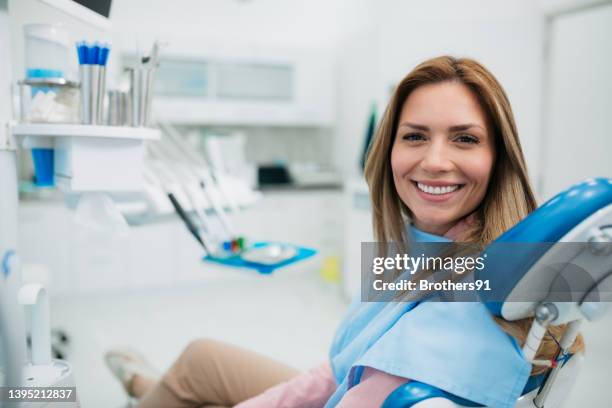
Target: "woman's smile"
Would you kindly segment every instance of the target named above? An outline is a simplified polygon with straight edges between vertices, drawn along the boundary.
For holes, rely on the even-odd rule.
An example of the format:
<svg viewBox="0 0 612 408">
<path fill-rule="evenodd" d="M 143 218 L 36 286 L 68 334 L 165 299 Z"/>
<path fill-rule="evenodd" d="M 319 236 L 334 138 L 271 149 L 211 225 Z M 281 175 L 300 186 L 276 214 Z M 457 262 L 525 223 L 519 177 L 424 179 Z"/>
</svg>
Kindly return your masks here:
<svg viewBox="0 0 612 408">
<path fill-rule="evenodd" d="M 419 195 L 423 200 L 431 202 L 444 202 L 449 200 L 458 195 L 464 184 L 440 181 L 416 181 L 412 180 L 412 183 L 416 189 Z"/>
</svg>

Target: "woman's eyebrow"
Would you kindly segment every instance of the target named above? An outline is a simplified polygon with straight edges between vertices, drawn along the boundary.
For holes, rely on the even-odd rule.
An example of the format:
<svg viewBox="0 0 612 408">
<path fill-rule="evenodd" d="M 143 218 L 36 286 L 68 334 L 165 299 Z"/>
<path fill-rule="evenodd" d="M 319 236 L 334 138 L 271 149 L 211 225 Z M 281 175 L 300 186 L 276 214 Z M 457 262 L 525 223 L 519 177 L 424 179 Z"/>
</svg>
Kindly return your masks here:
<svg viewBox="0 0 612 408">
<path fill-rule="evenodd" d="M 476 127 L 482 129 L 484 132 L 485 128 L 483 126 L 476 124 L 472 123 L 469 123 L 465 124 L 457 125 L 449 127 L 449 131 L 462 131 L 467 130 L 471 128 Z"/>
<path fill-rule="evenodd" d="M 429 127 L 422 125 L 417 124 L 408 122 L 404 122 L 400 124 L 399 127 L 409 127 L 420 130 L 425 131 L 429 131 Z"/>
<path fill-rule="evenodd" d="M 487 130 L 483 126 L 473 123 L 469 123 L 465 124 L 455 125 L 448 128 L 448 130 L 452 132 L 457 131 L 464 131 L 469 129 L 475 127 L 479 128 L 483 130 Z M 427 126 L 409 122 L 402 122 L 399 127 L 409 127 L 420 130 L 424 131 L 428 131 L 431 129 Z"/>
</svg>

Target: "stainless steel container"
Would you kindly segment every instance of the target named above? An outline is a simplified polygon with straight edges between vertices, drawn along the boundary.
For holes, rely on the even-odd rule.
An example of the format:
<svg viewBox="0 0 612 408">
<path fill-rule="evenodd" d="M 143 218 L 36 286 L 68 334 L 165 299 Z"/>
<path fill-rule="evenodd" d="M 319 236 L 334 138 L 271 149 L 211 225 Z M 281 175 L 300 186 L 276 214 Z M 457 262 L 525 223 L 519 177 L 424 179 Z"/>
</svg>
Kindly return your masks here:
<svg viewBox="0 0 612 408">
<path fill-rule="evenodd" d="M 131 110 L 131 125 L 135 127 L 143 127 L 149 124 L 153 91 L 153 85 L 155 68 L 142 67 L 130 68 L 128 70 L 130 76 L 131 90 L 130 88 Z"/>
<path fill-rule="evenodd" d="M 105 80 L 101 81 L 101 76 L 105 74 L 105 69 L 99 65 L 88 64 L 84 64 L 80 66 L 81 94 L 81 122 L 84 124 L 94 124 L 92 125 L 102 124 L 102 110 L 103 106 L 104 84 Z"/>
<path fill-rule="evenodd" d="M 130 113 L 131 109 L 129 100 L 129 93 L 116 90 L 112 90 L 108 92 L 108 115 L 107 124 L 113 126 L 123 126 L 131 124 L 131 117 Z"/>
<path fill-rule="evenodd" d="M 97 109 L 98 109 L 97 113 L 98 123 L 103 125 L 104 121 L 104 98 L 106 94 L 106 66 L 99 66 L 99 75 L 98 96 Z"/>
</svg>

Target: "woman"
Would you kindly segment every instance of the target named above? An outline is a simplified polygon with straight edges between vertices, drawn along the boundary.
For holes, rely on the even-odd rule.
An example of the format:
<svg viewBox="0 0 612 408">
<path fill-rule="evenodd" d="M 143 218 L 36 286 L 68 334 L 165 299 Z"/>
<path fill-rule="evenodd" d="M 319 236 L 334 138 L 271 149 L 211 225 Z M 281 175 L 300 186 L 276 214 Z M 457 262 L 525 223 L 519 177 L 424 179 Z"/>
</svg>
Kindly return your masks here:
<svg viewBox="0 0 612 408">
<path fill-rule="evenodd" d="M 528 376 L 542 371 L 525 361 L 520 350 L 530 324 L 529 318 L 516 323 L 494 320 L 482 304 L 421 302 L 369 303 L 354 302 L 337 331 L 330 354 L 330 361 L 303 374 L 264 357 L 224 344 L 203 340 L 191 343 L 159 382 L 147 373 L 147 364 L 138 354 L 115 351 L 107 354 L 107 360 L 130 394 L 141 398 L 138 407 L 190 407 L 209 406 L 268 407 L 336 407 L 379 406 L 396 387 L 411 380 L 426 382 L 469 400 L 495 407 L 512 407 L 524 386 Z M 400 82 L 388 106 L 368 155 L 365 175 L 370 188 L 375 236 L 384 245 L 393 241 L 408 251 L 411 241 L 457 241 L 486 244 L 517 223 L 536 207 L 510 105 L 501 85 L 481 64 L 469 59 L 457 59 L 445 56 L 429 60 L 418 66 Z M 557 350 L 554 339 L 547 335 L 536 359 L 552 359 Z M 550 332 L 555 338 L 561 334 L 563 327 L 554 327 Z M 579 338 L 574 345 L 574 351 L 583 348 Z"/>
</svg>

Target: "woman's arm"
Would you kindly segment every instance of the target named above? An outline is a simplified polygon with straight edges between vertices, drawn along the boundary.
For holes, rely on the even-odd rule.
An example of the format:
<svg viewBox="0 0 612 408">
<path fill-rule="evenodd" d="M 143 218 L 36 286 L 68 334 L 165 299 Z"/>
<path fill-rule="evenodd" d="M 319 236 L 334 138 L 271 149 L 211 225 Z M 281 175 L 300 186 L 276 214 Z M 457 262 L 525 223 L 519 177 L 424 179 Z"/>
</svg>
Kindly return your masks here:
<svg viewBox="0 0 612 408">
<path fill-rule="evenodd" d="M 369 367 L 365 367 L 360 382 L 349 390 L 340 401 L 336 408 L 361 408 L 380 407 L 388 396 L 401 385 L 406 383 L 411 380 L 405 378 L 392 375 Z"/>
<path fill-rule="evenodd" d="M 269 389 L 257 396 L 242 402 L 234 408 L 301 408 L 322 407 L 327 401 L 335 390 L 337 386 L 329 364 L 326 362 L 308 371 Z"/>
</svg>

